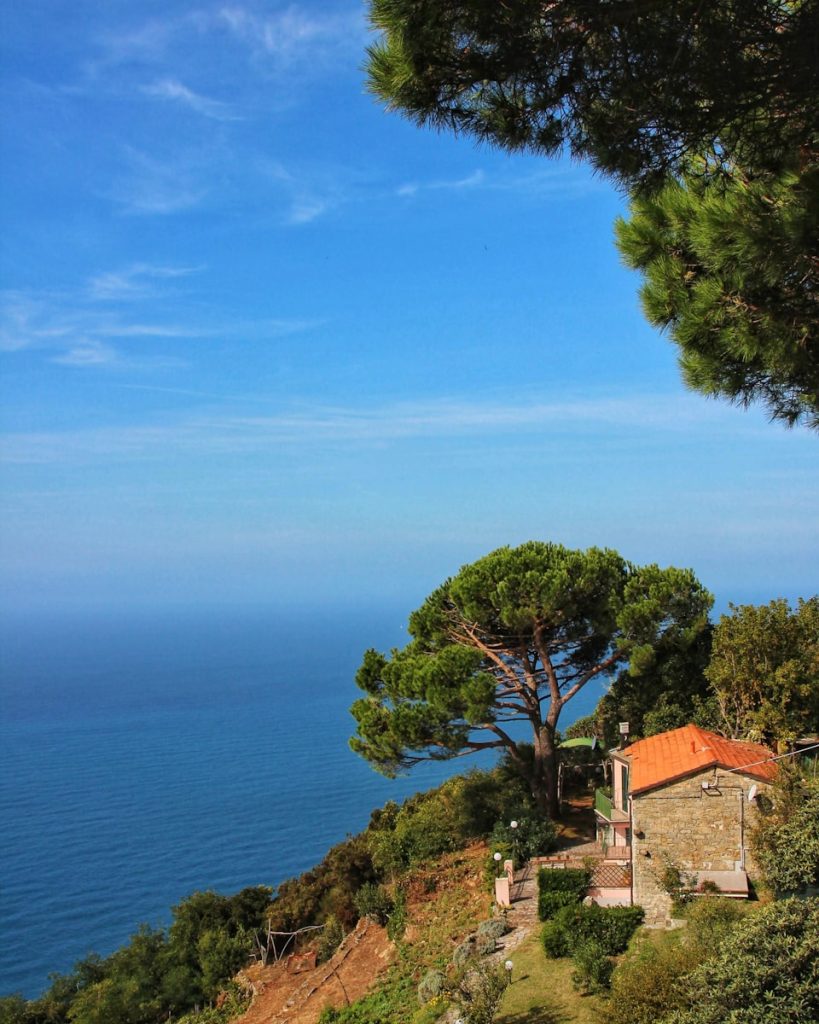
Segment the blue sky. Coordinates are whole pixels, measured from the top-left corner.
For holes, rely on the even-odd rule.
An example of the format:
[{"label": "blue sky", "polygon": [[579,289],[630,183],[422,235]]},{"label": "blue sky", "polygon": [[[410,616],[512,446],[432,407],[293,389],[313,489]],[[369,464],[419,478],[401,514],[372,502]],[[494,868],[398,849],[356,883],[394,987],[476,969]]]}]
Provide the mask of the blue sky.
[{"label": "blue sky", "polygon": [[724,603],[811,594],[819,570],[817,438],[686,392],[679,381],[673,348],[640,317],[636,276],[619,265],[611,223],[623,204],[613,188],[580,165],[503,154],[416,127],[382,110],[365,92],[361,67],[368,34],[363,8],[349,3],[211,3],[31,0],[5,9],[2,37],[2,269],[2,605],[27,609],[387,600],[409,609],[458,566],[500,545],[540,537],[573,546],[612,546],[634,561],[691,566]]}]

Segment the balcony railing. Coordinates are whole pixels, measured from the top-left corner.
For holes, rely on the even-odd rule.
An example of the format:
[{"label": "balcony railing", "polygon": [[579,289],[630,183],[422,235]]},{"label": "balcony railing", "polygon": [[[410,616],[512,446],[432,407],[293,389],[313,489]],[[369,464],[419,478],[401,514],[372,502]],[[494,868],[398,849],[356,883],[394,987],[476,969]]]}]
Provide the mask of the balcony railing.
[{"label": "balcony railing", "polygon": [[611,798],[602,790],[598,788],[595,792],[594,810],[607,820],[611,822],[612,818],[613,805]]}]

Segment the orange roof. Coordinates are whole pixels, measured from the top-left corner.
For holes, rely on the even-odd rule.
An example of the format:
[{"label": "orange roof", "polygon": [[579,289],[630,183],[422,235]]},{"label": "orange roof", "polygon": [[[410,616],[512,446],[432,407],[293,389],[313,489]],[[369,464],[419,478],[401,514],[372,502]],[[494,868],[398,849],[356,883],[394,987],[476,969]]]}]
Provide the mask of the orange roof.
[{"label": "orange roof", "polygon": [[693,725],[652,736],[634,743],[615,754],[630,762],[629,788],[632,793],[638,793],[712,767],[731,769],[742,769],[743,773],[767,782],[773,781],[777,768],[772,753],[765,747],[756,744],[729,740]]}]

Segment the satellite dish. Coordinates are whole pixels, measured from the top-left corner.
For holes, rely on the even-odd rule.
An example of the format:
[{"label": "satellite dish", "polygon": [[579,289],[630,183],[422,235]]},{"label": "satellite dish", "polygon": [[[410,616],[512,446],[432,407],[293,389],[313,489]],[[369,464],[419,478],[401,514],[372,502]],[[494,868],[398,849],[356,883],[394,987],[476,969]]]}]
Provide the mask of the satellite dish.
[{"label": "satellite dish", "polygon": [[748,801],[752,802],[755,798],[757,796],[758,788],[756,784],[753,784],[750,788],[748,792]]}]

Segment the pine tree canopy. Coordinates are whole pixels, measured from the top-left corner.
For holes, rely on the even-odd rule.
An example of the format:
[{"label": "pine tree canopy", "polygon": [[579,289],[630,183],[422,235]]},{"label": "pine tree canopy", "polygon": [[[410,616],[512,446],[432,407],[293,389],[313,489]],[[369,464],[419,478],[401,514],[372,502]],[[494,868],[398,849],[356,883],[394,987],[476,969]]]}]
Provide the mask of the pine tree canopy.
[{"label": "pine tree canopy", "polygon": [[370,0],[371,21],[383,35],[369,50],[369,87],[383,102],[421,124],[463,133],[502,148],[552,155],[568,152],[610,175],[632,195],[632,220],[619,225],[619,244],[627,262],[646,274],[642,303],[650,323],[667,329],[679,348],[683,378],[692,389],[743,405],[760,402],[774,419],[819,428],[819,13],[819,0],[515,0]]},{"label": "pine tree canopy", "polygon": [[693,171],[666,184],[659,192],[634,197],[630,219],[616,222],[617,242],[626,263],[646,275],[641,295],[645,316],[653,325],[667,329],[680,351],[679,360],[684,380],[693,389],[743,405],[759,401],[773,418],[819,429],[819,163],[772,177],[756,178],[738,172],[718,184]]},{"label": "pine tree canopy", "polygon": [[[350,746],[388,776],[425,759],[446,759],[485,749],[501,749],[509,755],[543,809],[556,814],[556,730],[562,709],[591,679],[607,677],[627,665],[636,676],[650,667],[658,654],[692,645],[705,627],[712,599],[689,570],[632,565],[612,550],[573,551],[556,544],[530,542],[514,549],[502,548],[469,565],[437,589],[409,619],[410,644],[388,656],[369,649],[355,680],[366,695],[351,708],[359,729]],[[533,757],[521,749],[521,722],[524,736],[533,745]]]},{"label": "pine tree canopy", "polygon": [[544,0],[370,0],[371,22],[383,35],[368,51],[369,88],[385,102],[420,123],[468,134],[506,149],[554,154],[566,148],[629,186],[653,184],[680,170],[689,156],[703,153],[759,171],[776,172],[798,152],[816,153],[819,132],[819,3],[814,0]]}]

